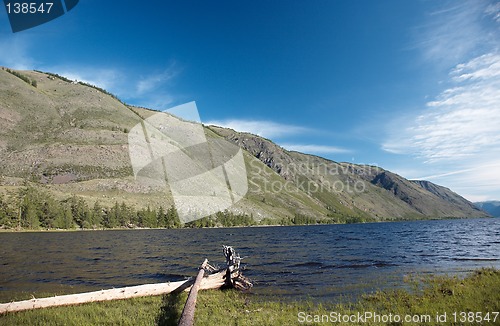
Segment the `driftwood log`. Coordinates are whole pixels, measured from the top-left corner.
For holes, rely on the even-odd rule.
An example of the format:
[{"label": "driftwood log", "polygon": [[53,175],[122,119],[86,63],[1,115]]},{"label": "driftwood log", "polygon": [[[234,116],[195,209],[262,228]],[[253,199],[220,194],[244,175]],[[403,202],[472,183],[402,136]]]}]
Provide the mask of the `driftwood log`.
[{"label": "driftwood log", "polygon": [[240,267],[241,261],[242,259],[235,251],[231,246],[223,246],[223,253],[226,259],[225,278],[225,287],[238,289],[239,290],[246,290],[250,289],[253,285],[248,278],[243,276]]},{"label": "driftwood log", "polygon": [[178,326],[190,326],[194,324],[194,315],[197,298],[197,294],[201,284],[204,275],[205,269],[207,266],[209,260],[205,259],[200,268],[199,272],[193,285],[190,291],[186,302],[179,321]]},{"label": "driftwood log", "polygon": [[[223,252],[226,259],[226,265],[224,279],[224,286],[230,288],[234,288],[242,290],[248,289],[252,287],[252,283],[241,274],[240,267],[241,257],[237,255],[232,247],[228,246],[223,246]],[[195,282],[192,286],[179,321],[178,326],[192,326],[194,323],[194,316],[198,290],[200,288],[205,270],[208,267],[215,269],[208,265],[208,261],[206,259],[201,266]]]},{"label": "driftwood log", "polygon": [[[43,298],[35,298],[27,300],[0,304],[0,314],[19,311],[59,306],[74,305],[93,302],[126,299],[138,297],[162,295],[174,292],[189,291],[196,281],[192,279],[184,281],[172,282],[149,284],[110,289],[84,293],[65,295]],[[234,268],[228,264],[227,255],[226,257],[226,268],[217,271],[207,276],[203,277],[199,280],[199,290],[217,289],[229,286],[241,289],[247,289],[253,286],[246,278],[241,275],[238,263],[238,268]],[[234,250],[230,247],[224,247],[226,252],[227,248],[231,248],[234,256]],[[228,274],[229,269],[233,271]],[[211,268],[212,273],[215,269]],[[206,264],[207,267],[211,265]]]}]

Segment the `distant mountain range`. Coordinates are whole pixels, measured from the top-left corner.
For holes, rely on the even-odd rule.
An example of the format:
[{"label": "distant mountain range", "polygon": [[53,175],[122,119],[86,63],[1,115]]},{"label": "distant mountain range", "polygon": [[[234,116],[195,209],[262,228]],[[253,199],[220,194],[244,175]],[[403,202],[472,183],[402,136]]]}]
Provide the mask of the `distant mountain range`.
[{"label": "distant mountain range", "polygon": [[[113,205],[116,201],[139,207],[172,205],[173,200],[164,189],[143,185],[134,178],[128,150],[128,133],[134,126],[157,112],[124,104],[106,91],[93,86],[75,82],[53,74],[34,71],[9,71],[2,69],[0,75],[0,193],[13,192],[27,182],[42,187],[60,199],[76,194],[91,203],[98,200],[104,205]],[[337,222],[399,220],[462,217],[489,217],[487,213],[449,189],[426,181],[412,181],[379,167],[336,162],[316,156],[286,150],[271,141],[255,135],[215,126],[204,126],[207,138],[224,139],[243,148],[250,189],[244,198],[231,208],[234,212],[252,215],[256,220],[290,218],[298,214]]]},{"label": "distant mountain range", "polygon": [[476,202],[475,205],[479,208],[485,211],[491,215],[492,216],[496,217],[500,217],[500,201],[487,201],[483,202]]}]

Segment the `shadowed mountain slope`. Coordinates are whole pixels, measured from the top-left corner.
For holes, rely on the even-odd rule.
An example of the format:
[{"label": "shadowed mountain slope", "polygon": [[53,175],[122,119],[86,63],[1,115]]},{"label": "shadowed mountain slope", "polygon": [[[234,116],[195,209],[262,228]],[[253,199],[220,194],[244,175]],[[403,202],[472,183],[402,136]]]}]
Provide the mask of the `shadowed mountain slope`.
[{"label": "shadowed mountain slope", "polygon": [[495,217],[500,217],[500,201],[487,201],[483,202],[480,202],[474,203],[476,206],[483,210],[487,212],[491,215]]}]

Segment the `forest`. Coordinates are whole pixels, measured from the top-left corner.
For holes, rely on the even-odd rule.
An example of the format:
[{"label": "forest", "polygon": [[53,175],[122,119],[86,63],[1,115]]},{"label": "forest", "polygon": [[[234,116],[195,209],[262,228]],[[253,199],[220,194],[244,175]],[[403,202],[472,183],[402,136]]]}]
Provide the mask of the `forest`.
[{"label": "forest", "polygon": [[64,200],[57,200],[50,193],[31,186],[24,186],[19,191],[5,195],[0,195],[0,229],[38,230],[43,229],[95,229],[118,228],[169,228],[192,227],[241,226],[247,226],[256,224],[252,216],[235,214],[229,211],[219,212],[214,215],[182,225],[175,207],[150,207],[138,209],[128,205],[124,202],[120,203],[116,202],[112,207],[105,207],[98,200],[91,206],[82,198],[74,195]]},{"label": "forest", "polygon": [[91,229],[135,228],[186,228],[251,226],[258,225],[301,225],[364,222],[357,220],[332,218],[321,219],[297,213],[293,216],[280,218],[266,217],[257,222],[252,214],[239,214],[226,210],[183,224],[174,206],[166,207],[156,207],[136,208],[123,202],[116,202],[112,207],[106,207],[98,201],[90,204],[81,197],[74,195],[65,199],[57,199],[47,191],[26,184],[17,191],[6,194],[0,194],[0,229],[24,230]]}]

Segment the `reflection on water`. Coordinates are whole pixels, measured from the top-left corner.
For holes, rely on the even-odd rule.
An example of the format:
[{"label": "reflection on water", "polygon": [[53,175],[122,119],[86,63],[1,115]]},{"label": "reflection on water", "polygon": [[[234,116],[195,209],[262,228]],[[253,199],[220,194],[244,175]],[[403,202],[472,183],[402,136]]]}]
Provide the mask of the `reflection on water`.
[{"label": "reflection on water", "polygon": [[416,272],[462,273],[483,266],[500,267],[500,219],[470,219],[366,224],[208,229],[99,231],[75,232],[0,233],[0,302],[8,301],[21,292],[71,293],[131,285],[180,280],[196,274],[197,267],[206,257],[213,263],[223,264],[222,244],[233,245],[244,258],[245,274],[256,283],[252,292],[262,295],[277,295],[295,298],[302,296],[328,300],[388,286],[401,286],[404,274]]}]

